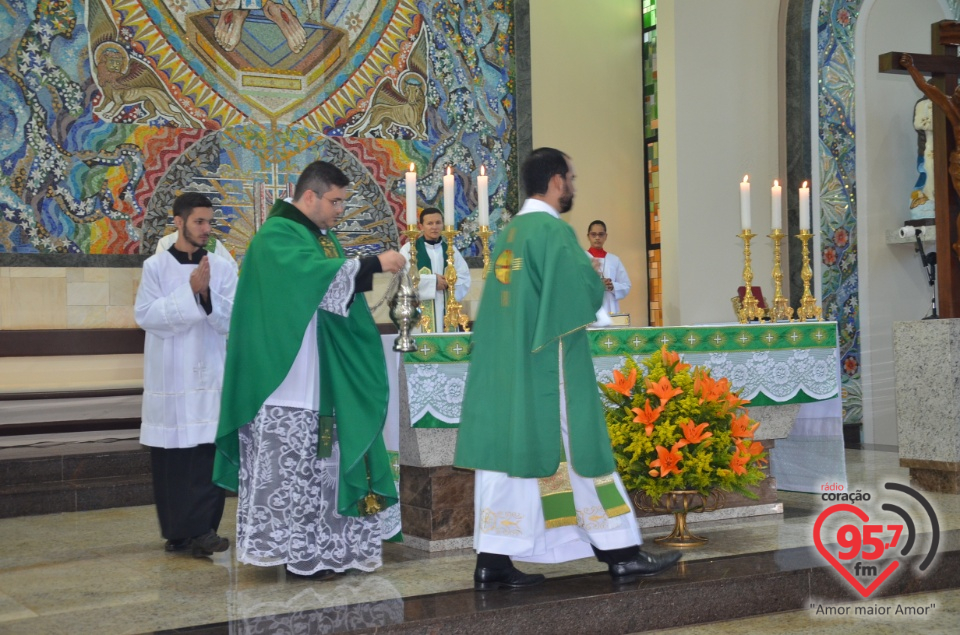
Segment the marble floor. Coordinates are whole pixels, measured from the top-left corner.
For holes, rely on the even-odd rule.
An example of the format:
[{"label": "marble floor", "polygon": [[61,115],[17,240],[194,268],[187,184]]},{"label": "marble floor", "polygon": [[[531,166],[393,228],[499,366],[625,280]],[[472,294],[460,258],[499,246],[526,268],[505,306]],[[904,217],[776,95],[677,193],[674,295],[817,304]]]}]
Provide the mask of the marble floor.
[{"label": "marble floor", "polygon": [[[396,544],[385,544],[385,567],[373,574],[350,573],[332,581],[317,583],[286,578],[281,567],[261,568],[236,564],[232,550],[205,560],[163,551],[152,506],[146,506],[0,520],[0,633],[111,633],[142,633],[200,626],[327,607],[379,602],[384,609],[404,611],[402,599],[471,588],[474,557],[470,550],[429,554]],[[960,633],[960,591],[950,591],[869,601],[867,605],[933,606],[926,617],[892,615],[864,617],[816,615],[813,609],[667,631],[690,633],[834,633],[843,628],[845,634],[897,632]],[[695,524],[694,530],[710,538],[708,545],[686,552],[685,559],[691,561],[811,545],[814,518],[827,505],[817,495],[781,492],[784,514]],[[909,483],[906,470],[899,468],[896,452],[848,450],[846,457],[850,489],[876,493],[888,482]],[[960,529],[960,496],[927,494],[938,516],[941,530]],[[602,571],[603,567],[590,559],[559,565],[524,565],[523,569],[553,578]],[[235,499],[230,498],[220,533],[234,536]],[[643,530],[646,540],[668,533],[668,527]],[[918,532],[928,529],[924,522],[917,522]]]}]

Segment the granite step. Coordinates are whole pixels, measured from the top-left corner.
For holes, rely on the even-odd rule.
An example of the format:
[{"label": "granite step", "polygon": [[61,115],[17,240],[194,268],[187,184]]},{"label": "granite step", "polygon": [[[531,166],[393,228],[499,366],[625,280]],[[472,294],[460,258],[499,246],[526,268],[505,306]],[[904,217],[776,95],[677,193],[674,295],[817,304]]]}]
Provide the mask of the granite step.
[{"label": "granite step", "polygon": [[101,509],[105,508],[152,504],[153,498],[149,450],[134,440],[67,443],[37,447],[16,447],[0,449],[0,518]]}]

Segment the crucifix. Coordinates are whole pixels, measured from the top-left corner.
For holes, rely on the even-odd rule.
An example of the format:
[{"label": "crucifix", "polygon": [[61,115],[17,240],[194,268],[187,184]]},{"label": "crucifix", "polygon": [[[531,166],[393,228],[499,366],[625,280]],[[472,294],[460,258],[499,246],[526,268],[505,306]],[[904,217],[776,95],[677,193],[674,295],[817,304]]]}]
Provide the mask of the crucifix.
[{"label": "crucifix", "polygon": [[[960,194],[960,91],[957,86],[960,73],[960,59],[957,54],[960,43],[960,22],[946,20],[932,24],[931,54],[906,54],[902,52],[889,52],[879,56],[879,72],[910,74],[921,90],[937,107],[933,109],[935,226],[936,230],[936,250],[939,254],[939,279],[937,288],[940,302],[940,318],[960,318],[960,243],[958,239],[958,198]],[[929,84],[922,78],[930,74],[932,80]],[[953,250],[959,258],[947,257]],[[956,195],[951,196],[951,181]]]}]

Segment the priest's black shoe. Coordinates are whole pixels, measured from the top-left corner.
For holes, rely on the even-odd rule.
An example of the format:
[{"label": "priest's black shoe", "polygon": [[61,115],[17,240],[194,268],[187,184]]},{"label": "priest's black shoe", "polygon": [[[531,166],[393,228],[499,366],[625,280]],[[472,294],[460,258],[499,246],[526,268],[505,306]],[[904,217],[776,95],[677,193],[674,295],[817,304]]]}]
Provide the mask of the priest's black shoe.
[{"label": "priest's black shoe", "polygon": [[680,560],[682,554],[677,551],[670,551],[659,555],[639,550],[635,557],[625,562],[609,564],[609,571],[614,583],[628,583],[642,576],[653,576],[671,567]]},{"label": "priest's black shoe", "polygon": [[516,589],[534,586],[541,583],[545,580],[545,576],[541,574],[525,574],[511,565],[508,569],[494,569],[483,567],[476,567],[474,575],[475,590],[483,591],[501,588]]}]

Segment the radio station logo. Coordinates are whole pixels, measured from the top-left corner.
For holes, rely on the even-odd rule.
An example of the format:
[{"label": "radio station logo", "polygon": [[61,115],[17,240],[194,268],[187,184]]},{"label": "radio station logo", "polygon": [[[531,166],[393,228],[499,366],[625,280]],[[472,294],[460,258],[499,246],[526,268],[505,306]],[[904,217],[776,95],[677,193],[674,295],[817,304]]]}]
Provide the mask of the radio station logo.
[{"label": "radio station logo", "polygon": [[[819,514],[813,528],[814,543],[818,551],[863,598],[869,598],[896,570],[907,565],[901,560],[920,548],[916,543],[916,526],[913,516],[903,508],[890,502],[884,502],[881,507],[882,513],[873,518],[859,505],[871,501],[871,494],[858,492],[822,493],[822,499],[828,501],[844,501],[827,507]],[[928,500],[913,488],[897,483],[888,482],[883,486],[886,490],[910,497],[914,505],[918,503],[927,517],[931,526],[930,543],[925,556],[917,568],[921,572],[925,572],[936,555],[939,543],[939,523],[936,514]],[[836,521],[843,522],[834,535],[828,537],[828,544],[823,543],[823,524],[835,525]]]}]

